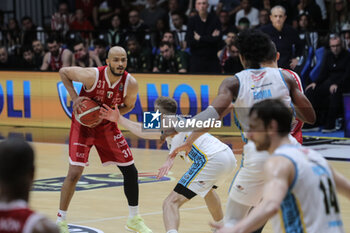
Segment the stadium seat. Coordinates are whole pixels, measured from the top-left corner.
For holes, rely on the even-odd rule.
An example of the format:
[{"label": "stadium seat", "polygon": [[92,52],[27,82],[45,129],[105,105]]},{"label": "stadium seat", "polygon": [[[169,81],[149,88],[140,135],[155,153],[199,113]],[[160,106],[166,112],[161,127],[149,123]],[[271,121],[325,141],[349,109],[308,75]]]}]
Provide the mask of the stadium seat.
[{"label": "stadium seat", "polygon": [[311,82],[315,82],[316,80],[319,76],[321,70],[322,64],[324,59],[323,59],[326,52],[326,48],[325,47],[321,47],[317,49],[315,53],[316,59],[316,63],[313,69],[311,70],[309,75]]},{"label": "stadium seat", "polygon": [[310,46],[308,50],[308,54],[307,55],[306,60],[302,69],[300,73],[300,75],[303,87],[305,87],[306,83],[305,83],[308,77],[311,70],[311,66],[314,55],[314,50],[312,46]]}]

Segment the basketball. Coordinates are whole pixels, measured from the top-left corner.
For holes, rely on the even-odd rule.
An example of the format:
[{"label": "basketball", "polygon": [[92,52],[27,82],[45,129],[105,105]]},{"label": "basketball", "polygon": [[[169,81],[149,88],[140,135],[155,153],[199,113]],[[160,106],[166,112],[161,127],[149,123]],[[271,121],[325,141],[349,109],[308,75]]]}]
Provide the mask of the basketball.
[{"label": "basketball", "polygon": [[83,125],[88,126],[92,125],[97,122],[100,121],[99,114],[100,107],[96,101],[89,99],[84,99],[81,103],[85,105],[81,107],[81,111],[78,111],[76,115],[76,117],[77,121]]}]

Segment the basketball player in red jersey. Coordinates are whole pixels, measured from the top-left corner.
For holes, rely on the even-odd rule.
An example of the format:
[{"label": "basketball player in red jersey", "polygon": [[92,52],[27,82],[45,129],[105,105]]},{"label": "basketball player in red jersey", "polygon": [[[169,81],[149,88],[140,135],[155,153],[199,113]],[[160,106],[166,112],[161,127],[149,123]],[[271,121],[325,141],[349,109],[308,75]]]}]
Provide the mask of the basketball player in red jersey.
[{"label": "basketball player in red jersey", "polygon": [[[293,121],[291,132],[291,134],[301,145],[303,142],[302,133],[302,129],[304,122],[298,118],[296,117],[295,121]],[[293,71],[288,69],[280,69],[282,70],[289,73],[297,83],[297,87],[301,93],[304,93],[299,75]]]},{"label": "basketball player in red jersey", "polygon": [[43,61],[42,65],[40,69],[43,71],[48,71],[46,70],[53,71],[59,71],[59,69],[63,67],[67,67],[72,65],[72,60],[73,56],[72,52],[68,49],[66,49],[60,48],[60,43],[58,43],[57,39],[53,37],[50,37],[47,42],[49,51],[49,52],[46,53],[43,59]]},{"label": "basketball player in red jersey", "polygon": [[[117,165],[124,177],[124,192],[128,201],[129,207],[129,218],[126,225],[127,229],[135,232],[146,233],[152,232],[144,223],[142,218],[138,214],[138,175],[130,149],[116,123],[101,119],[99,122],[89,127],[81,125],[75,118],[73,113],[70,135],[69,146],[69,167],[68,174],[64,181],[61,192],[60,207],[59,207],[57,223],[60,227],[62,232],[68,232],[66,220],[66,213],[70,202],[75,190],[76,184],[80,178],[84,169],[88,164],[89,153],[92,146],[95,146],[103,165],[108,165],[112,164]],[[81,101],[85,98],[93,99],[101,105],[105,104],[112,108],[118,107],[121,114],[125,114],[133,109],[137,98],[138,86],[136,79],[125,71],[127,64],[127,55],[125,51],[122,47],[116,46],[110,49],[106,62],[107,66],[95,68],[67,67],[60,69],[59,73],[64,84],[73,101],[73,112],[75,113],[82,105]],[[78,97],[72,83],[74,81],[83,83],[83,87]]]},{"label": "basketball player in red jersey", "polygon": [[55,224],[43,216],[30,209],[27,204],[34,175],[34,154],[33,150],[28,143],[20,139],[9,139],[0,143],[0,233],[58,233],[59,231]]}]

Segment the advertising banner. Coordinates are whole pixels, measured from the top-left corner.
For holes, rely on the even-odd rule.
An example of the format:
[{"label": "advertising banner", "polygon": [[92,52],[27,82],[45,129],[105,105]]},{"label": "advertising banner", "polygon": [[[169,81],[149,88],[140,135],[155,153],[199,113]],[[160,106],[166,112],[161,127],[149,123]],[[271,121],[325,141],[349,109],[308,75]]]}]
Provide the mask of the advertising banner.
[{"label": "advertising banner", "polygon": [[[43,72],[32,72],[4,71],[0,73],[0,125],[17,126],[48,127],[63,128],[69,128],[72,111],[72,102],[64,86],[59,77],[59,73]],[[228,76],[218,75],[198,75],[176,74],[131,74],[137,79],[139,86],[139,92],[135,108],[125,116],[142,123],[144,111],[154,111],[154,100],[160,96],[169,96],[175,99],[179,105],[179,109],[178,114],[193,116],[206,108],[216,95],[220,83]],[[231,113],[223,119],[223,126],[232,132],[233,118]],[[74,83],[75,89],[79,92],[82,87],[82,83]]]}]

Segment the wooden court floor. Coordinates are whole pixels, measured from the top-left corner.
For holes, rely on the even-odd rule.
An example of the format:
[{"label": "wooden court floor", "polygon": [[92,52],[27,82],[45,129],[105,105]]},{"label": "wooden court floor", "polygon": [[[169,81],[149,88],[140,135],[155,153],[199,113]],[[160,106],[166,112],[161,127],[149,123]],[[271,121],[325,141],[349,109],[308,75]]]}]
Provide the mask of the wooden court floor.
[{"label": "wooden court floor", "polygon": [[[124,228],[128,214],[128,206],[124,195],[122,186],[106,187],[102,186],[99,188],[81,191],[76,191],[68,211],[68,223],[91,227],[101,230],[106,233],[127,232]],[[40,180],[36,184],[40,186],[44,183],[42,179],[51,179],[50,184],[52,189],[57,191],[32,191],[30,201],[32,208],[46,215],[51,219],[55,221],[58,208],[60,191],[59,190],[62,180],[58,178],[66,176],[68,165],[68,145],[63,143],[51,143],[34,142],[33,145],[36,151],[36,180]],[[140,212],[146,223],[155,233],[161,232],[165,232],[162,219],[162,202],[176,184],[178,180],[186,170],[189,165],[179,158],[177,158],[169,176],[169,180],[156,182],[142,183],[139,185],[140,191]],[[211,219],[203,198],[196,197],[184,205],[180,211],[181,219],[179,232],[186,233],[212,232],[208,224]],[[146,180],[153,180],[152,175],[156,174],[158,168],[162,165],[166,158],[167,154],[166,150],[132,148],[136,166],[141,176]],[[81,187],[99,187],[99,174],[120,174],[120,171],[114,166],[102,167],[97,154],[94,148],[90,155],[90,166],[85,169],[84,174],[94,178],[95,184],[89,186],[88,182],[83,180],[79,183]],[[340,204],[346,232],[350,232],[350,201],[340,197]],[[232,173],[218,190],[224,209],[227,198],[227,194],[233,175]],[[349,162],[330,161],[336,169],[344,174],[350,179]],[[238,165],[240,161],[241,144],[234,151],[238,160]],[[265,233],[272,232],[269,223],[264,230]],[[240,142],[240,138],[228,139],[233,140],[233,144]],[[110,177],[121,177],[117,175],[113,175],[101,180],[109,181]],[[110,183],[114,183],[113,179]]]}]

